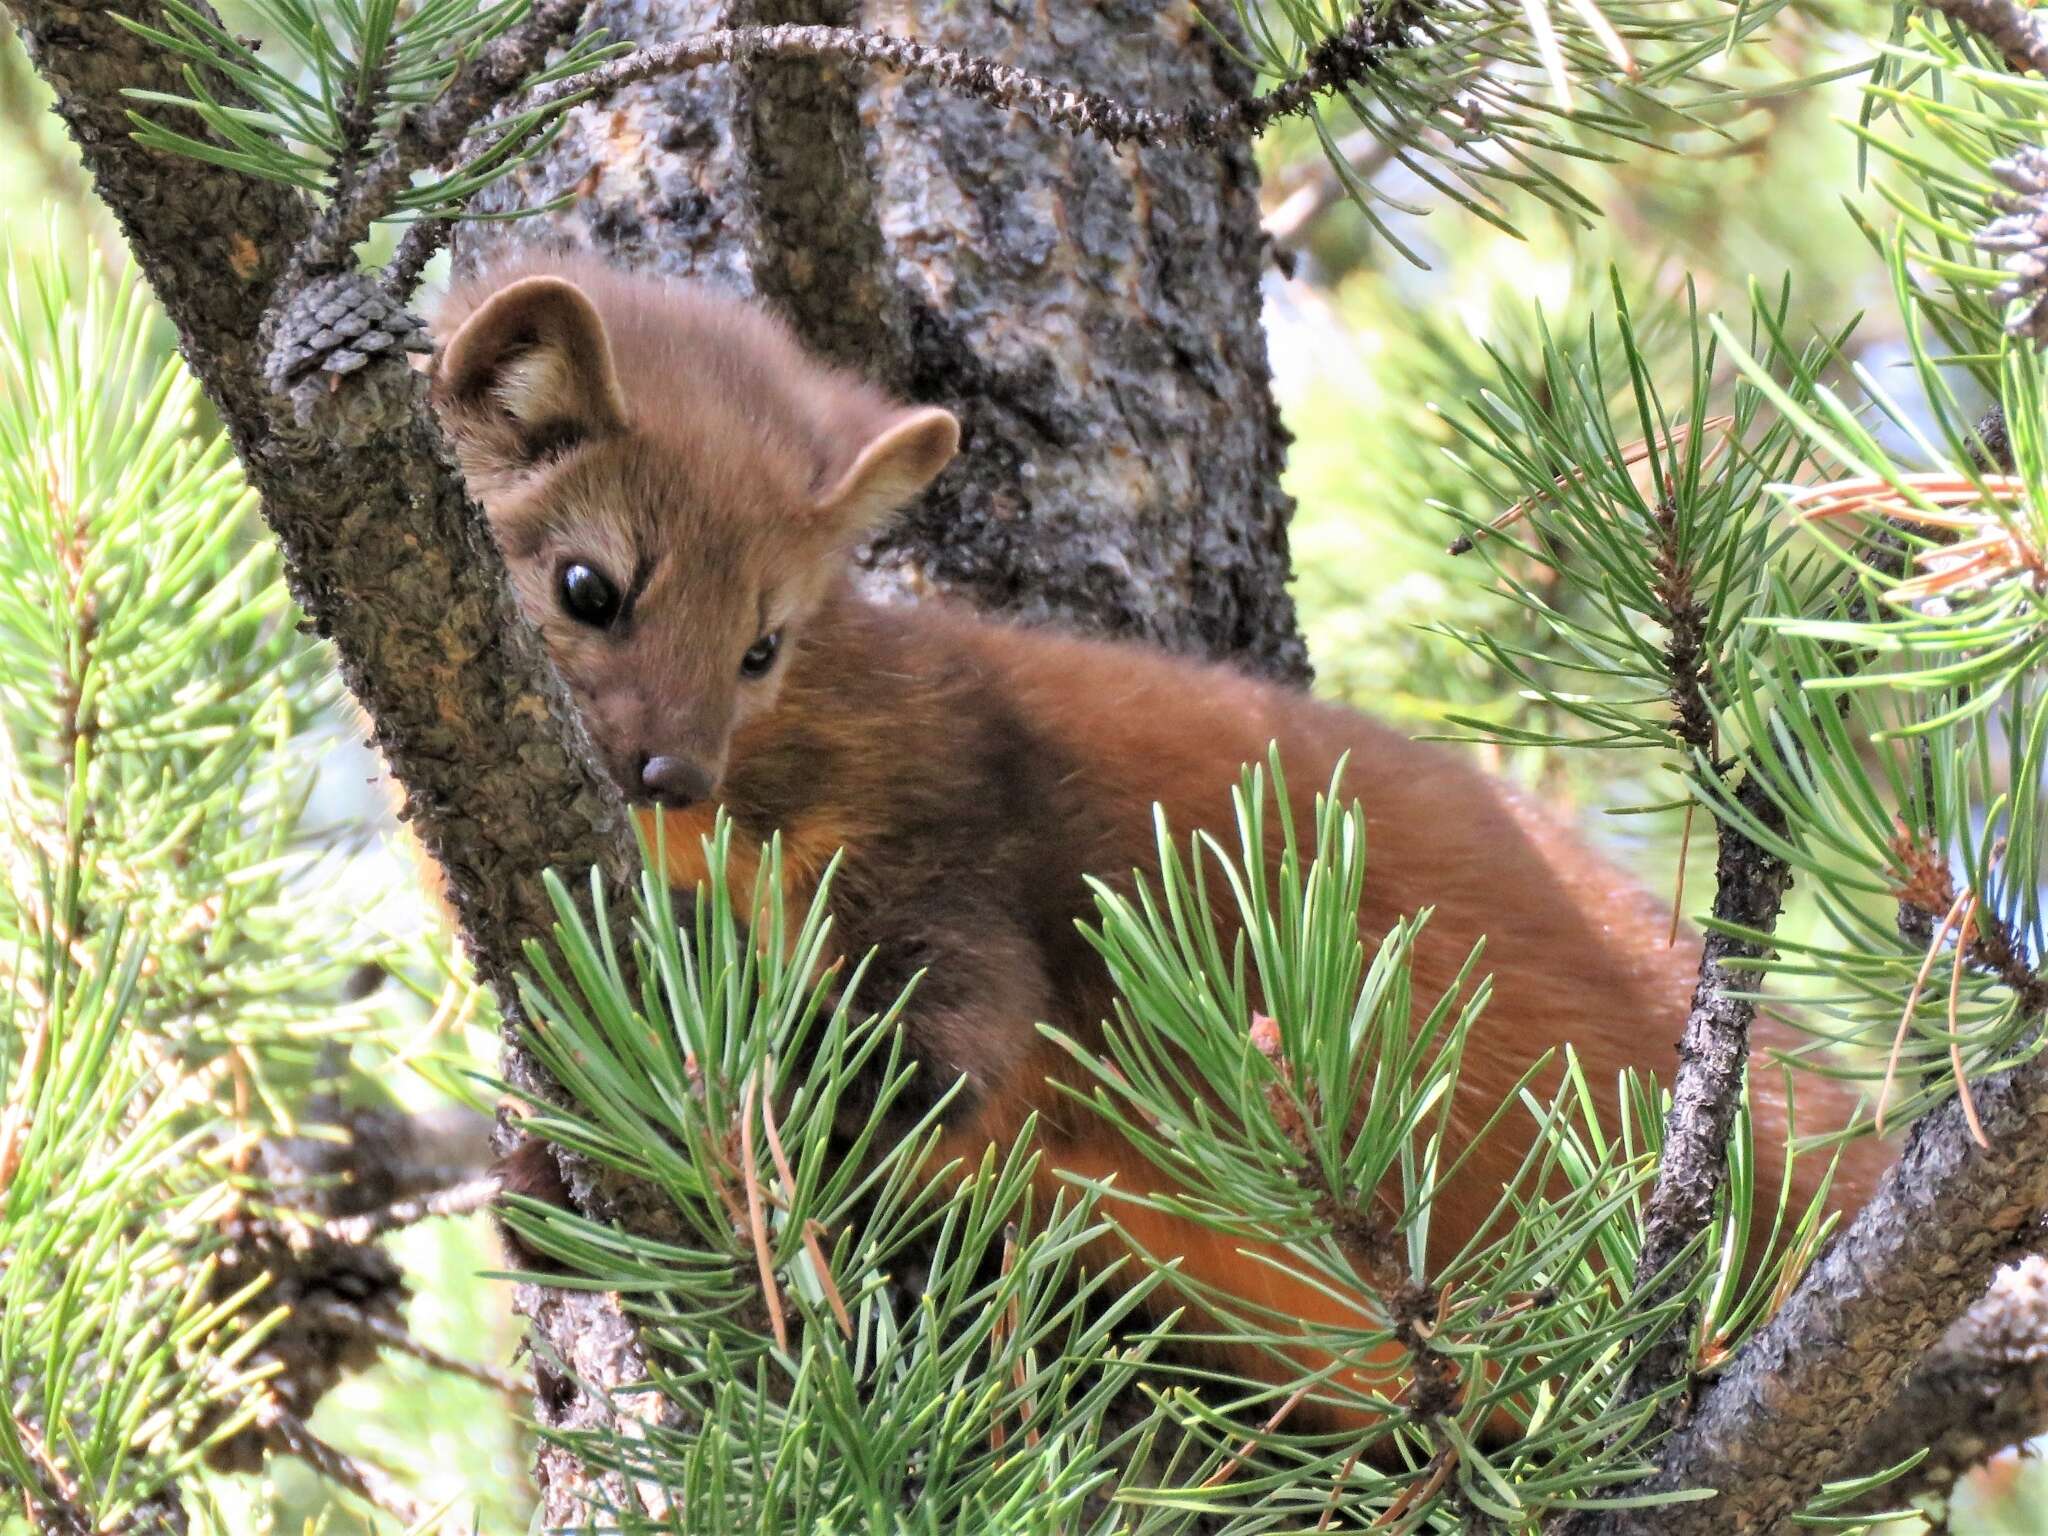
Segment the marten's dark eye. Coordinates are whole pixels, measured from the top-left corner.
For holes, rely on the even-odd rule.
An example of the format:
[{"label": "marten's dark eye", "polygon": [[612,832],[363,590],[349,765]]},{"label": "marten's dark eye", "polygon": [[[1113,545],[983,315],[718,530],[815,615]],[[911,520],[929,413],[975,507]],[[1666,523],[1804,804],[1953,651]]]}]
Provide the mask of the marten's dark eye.
[{"label": "marten's dark eye", "polygon": [[558,578],[563,609],[578,622],[600,629],[608,628],[617,620],[621,605],[620,594],[614,584],[598,570],[588,564],[577,562],[564,566]]},{"label": "marten's dark eye", "polygon": [[741,675],[747,678],[758,678],[766,674],[773,665],[778,653],[781,638],[780,631],[774,631],[760,637],[742,658]]}]

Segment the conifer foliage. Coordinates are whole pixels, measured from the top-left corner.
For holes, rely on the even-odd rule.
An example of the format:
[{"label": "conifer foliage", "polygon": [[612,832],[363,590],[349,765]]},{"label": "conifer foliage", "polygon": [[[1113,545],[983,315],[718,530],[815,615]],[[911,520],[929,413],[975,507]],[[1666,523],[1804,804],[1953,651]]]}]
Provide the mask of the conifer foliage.
[{"label": "conifer foliage", "polygon": [[[307,837],[308,737],[334,693],[325,659],[298,633],[273,546],[252,534],[251,501],[223,438],[199,426],[196,384],[162,348],[152,310],[134,279],[75,278],[55,251],[15,258],[0,303],[0,665],[7,837],[0,861],[0,1082],[0,1366],[12,1412],[0,1425],[0,1464],[31,1518],[48,1530],[161,1529],[205,1483],[204,1467],[257,1459],[271,1430],[311,1408],[321,1388],[278,1376],[309,1338],[279,1302],[310,1248],[272,1201],[286,1138],[312,1130],[323,1062],[376,1031],[375,1010],[346,998],[352,973],[379,964],[390,946],[336,917],[313,896],[332,861]],[[371,1311],[399,1296],[397,1272],[374,1254],[351,1270]]]}]

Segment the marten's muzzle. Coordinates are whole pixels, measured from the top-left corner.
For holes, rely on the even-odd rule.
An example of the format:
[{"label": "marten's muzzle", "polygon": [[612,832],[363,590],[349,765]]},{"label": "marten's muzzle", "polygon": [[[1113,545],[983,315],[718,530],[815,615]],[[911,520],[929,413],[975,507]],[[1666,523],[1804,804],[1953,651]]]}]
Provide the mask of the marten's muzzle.
[{"label": "marten's muzzle", "polygon": [[708,798],[715,786],[715,776],[701,764],[679,756],[657,755],[643,758],[640,766],[638,787],[628,786],[629,794],[668,809],[684,809]]}]

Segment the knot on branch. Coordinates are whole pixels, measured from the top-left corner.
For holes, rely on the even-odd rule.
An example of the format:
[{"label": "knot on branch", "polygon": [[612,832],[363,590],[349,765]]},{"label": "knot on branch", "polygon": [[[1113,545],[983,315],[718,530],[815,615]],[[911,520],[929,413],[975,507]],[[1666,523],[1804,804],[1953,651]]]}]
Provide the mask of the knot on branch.
[{"label": "knot on branch", "polygon": [[404,356],[432,350],[424,324],[373,278],[357,270],[308,280],[272,312],[263,369],[264,381],[273,394],[289,401],[296,425],[348,446],[360,446],[413,418],[417,381]]},{"label": "knot on branch", "polygon": [[2008,278],[1994,293],[1999,301],[2023,306],[2008,317],[2005,328],[2009,334],[2032,340],[2037,347],[2048,344],[2048,149],[2030,145],[2008,159],[1994,163],[1989,170],[2009,191],[1995,197],[1994,204],[2001,214],[1981,230],[1974,241],[1980,249],[1998,254]]}]

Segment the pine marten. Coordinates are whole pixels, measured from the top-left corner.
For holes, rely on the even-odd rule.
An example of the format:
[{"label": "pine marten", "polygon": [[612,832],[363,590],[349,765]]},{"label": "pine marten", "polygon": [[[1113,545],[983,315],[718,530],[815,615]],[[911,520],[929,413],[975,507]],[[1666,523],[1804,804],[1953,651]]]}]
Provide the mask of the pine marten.
[{"label": "pine marten", "polygon": [[[734,820],[741,867],[779,829],[791,899],[801,903],[835,851],[845,849],[830,901],[841,952],[877,955],[866,985],[883,1001],[924,971],[902,1025],[929,1090],[963,1081],[949,1111],[947,1148],[974,1160],[1037,1111],[1048,1190],[1063,1170],[1157,1192],[1164,1181],[1102,1121],[1049,1085],[1086,1076],[1036,1025],[1094,1044],[1114,1006],[1105,966],[1076,928],[1095,911],[1084,877],[1156,879],[1155,801],[1178,833],[1231,830],[1230,788],[1276,742],[1303,829],[1341,756],[1368,823],[1369,863],[1359,932],[1371,946],[1404,914],[1435,907],[1414,959],[1418,995],[1431,1000],[1450,985],[1481,935],[1496,988],[1465,1054],[1453,1124],[1474,1133],[1540,1053],[1572,1043],[1612,1125],[1619,1071],[1670,1068],[1696,974],[1697,946],[1670,946],[1660,904],[1521,795],[1455,755],[1293,690],[1145,646],[1016,627],[940,602],[887,605],[860,596],[849,576],[848,552],[931,484],[957,452],[960,428],[946,409],[901,405],[853,375],[815,362],[776,319],[750,305],[583,259],[533,255],[459,284],[440,308],[430,394],[505,555],[523,610],[541,629],[616,782],[646,816],[663,815],[671,881],[692,890],[703,874],[700,840],[721,805]],[[1358,1325],[1356,1311],[1200,1225],[1119,1204],[1116,1215],[1145,1247],[1200,1280],[1287,1316]],[[1485,1140],[1433,1210],[1432,1246],[1450,1254],[1485,1220],[1527,1147],[1514,1133]],[[1775,1069],[1755,1074],[1760,1189],[1775,1190],[1787,1126]],[[1816,1077],[1800,1093],[1802,1131],[1839,1128],[1853,1109],[1846,1090]],[[1843,1204],[1861,1201],[1883,1154],[1854,1143],[1836,1186]],[[1238,1368],[1271,1379],[1281,1367],[1247,1351]],[[1793,1043],[1789,1030],[1761,1022],[1758,1048]],[[1801,1159],[1809,1184],[1826,1158]]]}]

